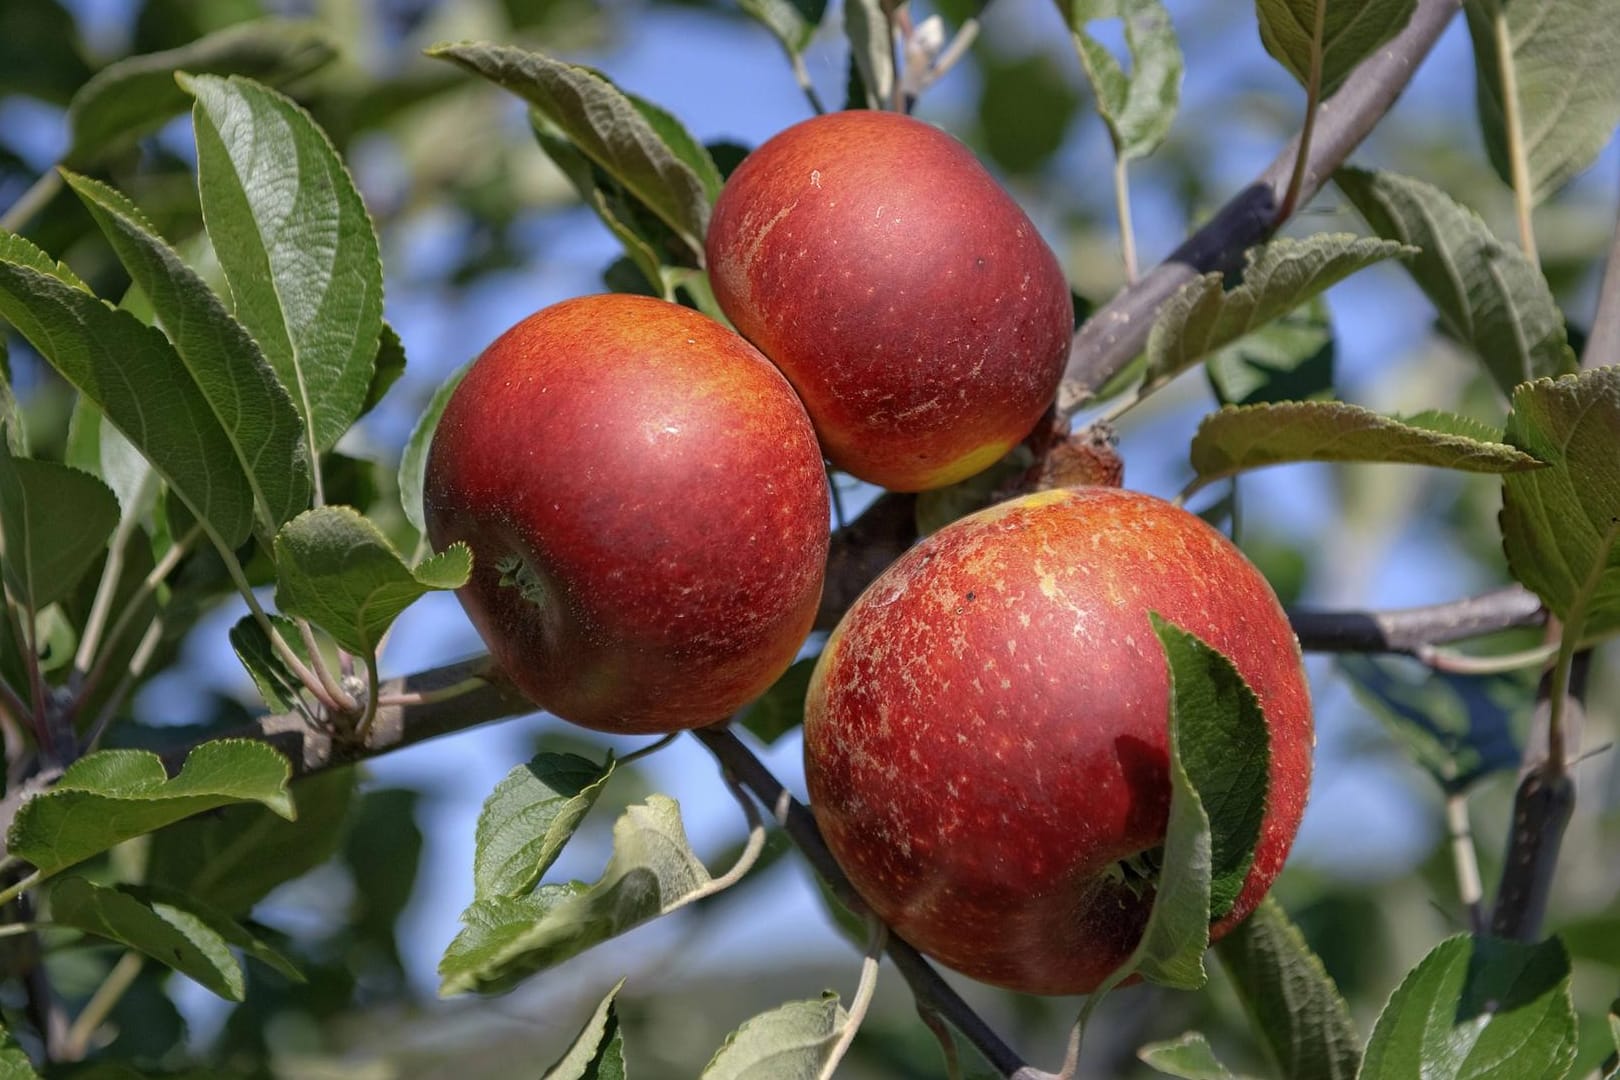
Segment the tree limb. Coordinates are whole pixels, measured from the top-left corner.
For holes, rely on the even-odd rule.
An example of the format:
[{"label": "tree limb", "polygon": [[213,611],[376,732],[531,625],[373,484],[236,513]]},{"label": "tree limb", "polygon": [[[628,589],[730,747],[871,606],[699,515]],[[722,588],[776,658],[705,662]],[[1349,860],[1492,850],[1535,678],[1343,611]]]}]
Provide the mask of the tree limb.
[{"label": "tree limb", "polygon": [[[1205,272],[1234,269],[1245,250],[1262,241],[1284,222],[1278,212],[1298,155],[1299,139],[1297,135],[1255,181],[1229,200],[1207,224],[1194,233],[1163,262],[1122,291],[1084,323],[1075,336],[1057,405],[1064,416],[1072,416],[1097,389],[1127,364],[1142,350],[1159,307],[1189,282]],[[1336,93],[1320,105],[1294,210],[1304,206],[1390,109],[1461,4],[1460,0],[1419,0],[1407,26],[1375,54],[1359,65]]]},{"label": "tree limb", "polygon": [[1298,608],[1287,613],[1305,651],[1394,653],[1416,655],[1426,647],[1473,638],[1512,628],[1541,626],[1547,619],[1539,598],[1521,586],[1514,585],[1448,603],[1385,611],[1323,611]]}]

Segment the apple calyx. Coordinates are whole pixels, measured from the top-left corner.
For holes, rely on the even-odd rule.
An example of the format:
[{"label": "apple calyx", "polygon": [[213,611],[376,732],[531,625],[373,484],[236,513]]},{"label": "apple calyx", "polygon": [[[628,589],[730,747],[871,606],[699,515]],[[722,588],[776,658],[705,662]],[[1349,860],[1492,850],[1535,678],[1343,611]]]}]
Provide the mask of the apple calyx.
[{"label": "apple calyx", "polygon": [[499,558],[495,565],[499,575],[498,584],[503,587],[516,588],[524,600],[538,609],[543,609],[549,597],[549,593],[542,578],[527,561],[515,554],[508,554]]}]

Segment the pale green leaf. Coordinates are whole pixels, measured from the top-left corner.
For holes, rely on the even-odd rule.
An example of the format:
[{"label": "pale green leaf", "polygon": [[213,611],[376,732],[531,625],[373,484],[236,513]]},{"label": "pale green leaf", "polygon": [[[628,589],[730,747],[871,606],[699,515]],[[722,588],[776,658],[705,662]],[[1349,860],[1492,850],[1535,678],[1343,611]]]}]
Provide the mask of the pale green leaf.
[{"label": "pale green leaf", "polygon": [[427,535],[422,500],[422,495],[428,454],[435,429],[441,416],[456,388],[470,367],[470,363],[456,369],[435,392],[412,430],[402,456],[398,473],[398,484],[400,499],[405,515],[421,536]]},{"label": "pale green leaf", "polygon": [[38,611],[69,594],[104,549],[119,517],[118,501],[111,490],[94,475],[57,463],[12,457],[9,446],[0,439],[0,569],[9,592],[30,611]]},{"label": "pale green leaf", "polygon": [[208,232],[236,303],[235,313],[256,340],[307,425],[312,460],[332,448],[361,412],[371,384],[382,324],[383,285],[377,238],[355,185],[327,137],[304,110],[290,99],[250,80],[197,75],[181,82],[196,100],[193,117],[198,150],[199,191]]},{"label": "pale green leaf", "polygon": [[[1620,65],[1613,62],[1620,53],[1620,4],[1612,0],[1468,0],[1465,7],[1476,63],[1476,95],[1479,118],[1490,162],[1505,184],[1514,184],[1506,121],[1504,64],[1511,65],[1532,203],[1541,202],[1590,165],[1611,138],[1620,119]],[[1498,46],[1497,17],[1505,19],[1509,47],[1505,55]]]},{"label": "pale green leaf", "polygon": [[140,750],[106,750],[86,756],[71,765],[52,788],[22,804],[8,834],[9,851],[49,875],[133,838],[144,835],[196,813],[239,802],[256,802],[291,820],[295,812],[287,787],[291,769],[285,757],[265,743],[227,738],[203,743],[191,751],[178,775],[169,779],[157,754]]},{"label": "pale green leaf", "polygon": [[1576,1055],[1576,1018],[1570,994],[1570,961],[1558,939],[1535,944],[1458,935],[1437,946],[1406,977],[1383,1010],[1368,1041],[1358,1080],[1504,1080],[1533,1077],[1555,1080],[1566,1075]]},{"label": "pale green leaf", "polygon": [[739,7],[770,30],[791,56],[799,56],[808,47],[825,13],[826,0],[739,0]]},{"label": "pale green leaf", "polygon": [[1564,319],[1541,272],[1515,247],[1500,243],[1478,215],[1432,185],[1398,174],[1341,168],[1334,180],[1377,234],[1420,249],[1405,264],[1452,334],[1477,354],[1505,394],[1520,382],[1543,376],[1554,376],[1574,370],[1575,358],[1568,344]]},{"label": "pale green leaf", "polygon": [[1417,464],[1478,473],[1504,473],[1539,469],[1541,462],[1529,453],[1501,441],[1497,432],[1461,417],[1432,412],[1405,418],[1387,417],[1355,405],[1333,401],[1311,401],[1225,407],[1203,419],[1190,447],[1190,461],[1202,484],[1250,469],[1301,461],[1371,462]]},{"label": "pale green leaf", "polygon": [[588,1019],[568,1051],[543,1074],[543,1080],[626,1080],[627,1073],[624,1059],[623,1036],[616,1010],[616,999],[626,980],[622,979],[610,989]]},{"label": "pale green leaf", "polygon": [[0,1080],[39,1080],[39,1075],[35,1070],[30,1059],[7,1029],[0,1027]]},{"label": "pale green leaf", "polygon": [[850,47],[853,69],[858,75],[866,96],[865,106],[872,109],[885,109],[891,107],[896,77],[893,40],[889,19],[881,0],[844,0],[844,31]]},{"label": "pale green leaf", "polygon": [[[1118,157],[1128,160],[1148,155],[1160,145],[1169,132],[1179,105],[1184,68],[1182,55],[1168,11],[1159,0],[1074,0],[1064,7],[1083,68],[1094,93],[1097,108],[1108,129]],[[1121,19],[1132,69],[1127,73],[1110,50],[1086,29],[1089,22],[1107,19]]]},{"label": "pale green leaf", "polygon": [[104,67],[75,93],[67,111],[72,143],[65,162],[81,169],[186,110],[189,100],[174,78],[177,72],[246,75],[274,85],[285,84],[322,68],[339,54],[329,29],[313,22],[266,20],[235,25],[167,51],[130,57]]},{"label": "pale green leaf", "polygon": [[310,463],[300,414],[245,328],[229,313],[216,294],[157,233],[145,216],[120,192],[89,178],[65,172],[66,180],[83,201],[134,282],[140,288],[233,446],[235,454],[251,483],[264,527],[270,531],[308,506],[311,492]]},{"label": "pale green leaf", "polygon": [[328,506],[311,510],[288,522],[277,535],[274,546],[278,585],[275,602],[284,613],[309,619],[327,631],[343,647],[368,658],[394,619],[418,598],[430,591],[455,589],[465,584],[471,569],[471,551],[462,543],[421,561],[415,568],[408,567],[376,525],[350,507]]},{"label": "pale green leaf", "polygon": [[710,882],[710,875],[689,846],[676,802],[664,795],[652,795],[643,803],[630,806],[614,825],[614,851],[601,878],[592,884],[543,885],[528,897],[475,900],[462,914],[463,928],[450,945],[439,964],[441,997],[468,990],[491,991],[507,989],[528,975],[566,960],[592,946],[677,908]]},{"label": "pale green leaf", "polygon": [[1188,1080],[1234,1080],[1234,1074],[1219,1061],[1203,1035],[1197,1032],[1187,1032],[1180,1037],[1143,1046],[1137,1052],[1138,1058],[1159,1073]]},{"label": "pale green leaf", "polygon": [[1248,918],[1228,932],[1214,949],[1283,1076],[1313,1077],[1322,1080],[1353,1080],[1360,1063],[1360,1041],[1347,1005],[1316,954],[1310,950],[1302,934],[1274,899],[1267,897]]},{"label": "pale green leaf", "polygon": [[70,384],[92,401],[142,453],[200,520],[209,526],[225,546],[235,547],[248,537],[253,523],[253,488],[241,468],[231,442],[201,390],[162,333],[90,294],[74,279],[49,271],[50,261],[20,238],[0,234],[0,316],[10,322]]},{"label": "pale green leaf", "polygon": [[818,1000],[789,1002],[752,1018],[730,1034],[702,1072],[700,1080],[814,1080],[820,1077],[848,1019],[836,993],[827,992]]},{"label": "pale green leaf", "polygon": [[656,124],[626,95],[594,70],[507,46],[467,43],[430,48],[429,55],[451,61],[527,100],[583,153],[668,225],[695,256],[701,256],[712,199],[705,180],[660,133]]},{"label": "pale green leaf", "polygon": [[516,897],[527,893],[560,853],[602,791],[613,770],[612,760],[600,765],[573,754],[541,753],[529,762],[513,769],[486,799],[477,824],[474,861],[475,899],[496,896]]},{"label": "pale green leaf", "polygon": [[1149,335],[1147,385],[1165,382],[1209,354],[1289,312],[1360,269],[1399,255],[1411,255],[1411,250],[1398,243],[1343,234],[1317,234],[1304,239],[1281,238],[1247,252],[1240,284],[1226,290],[1221,273],[1209,273],[1191,282],[1161,306]]},{"label": "pale green leaf", "polygon": [[1589,642],[1620,630],[1620,453],[1620,367],[1604,367],[1553,380],[1541,379],[1515,390],[1506,440],[1550,463],[1547,469],[1506,477],[1501,521],[1508,564],[1515,577],[1536,593],[1578,641]]},{"label": "pale green leaf", "polygon": [[[1416,6],[1416,0],[1257,0],[1261,40],[1268,52],[1304,86],[1308,86],[1316,61],[1315,54],[1320,47],[1320,93],[1324,98],[1335,90],[1357,65],[1405,27]],[[1324,30],[1318,42],[1315,32],[1316,20],[1320,12]]]},{"label": "pale green leaf", "polygon": [[4,440],[14,456],[20,457],[27,456],[29,452],[28,435],[18,403],[12,388],[8,348],[4,334],[0,332],[0,428],[4,434]]}]

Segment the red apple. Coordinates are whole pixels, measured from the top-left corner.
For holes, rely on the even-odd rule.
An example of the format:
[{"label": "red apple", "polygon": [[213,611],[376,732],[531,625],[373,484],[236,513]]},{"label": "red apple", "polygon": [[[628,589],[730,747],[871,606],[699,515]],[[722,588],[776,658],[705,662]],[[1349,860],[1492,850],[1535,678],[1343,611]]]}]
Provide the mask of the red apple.
[{"label": "red apple", "polygon": [[628,733],[671,731],[718,721],[758,695],[791,663],[811,626],[820,596],[828,541],[828,501],[823,460],[807,416],[789,384],[765,358],[731,330],[687,308],[644,297],[604,295],[566,301],[532,315],[503,334],[472,365],[442,414],[430,449],[423,492],[428,532],[435,549],[464,540],[476,556],[471,580],[458,594],[475,627],[518,688],[541,707],[585,727]]},{"label": "red apple", "polygon": [[1025,437],[1052,400],[1064,369],[1072,326],[1072,300],[1061,266],[1021,209],[957,140],[928,124],[891,112],[853,111],[820,116],[786,129],[755,150],[732,175],[718,199],[707,235],[708,266],[716,296],[731,322],[783,370],[805,403],[830,461],[859,478],[902,492],[943,486],[984,470]]},{"label": "red apple", "polygon": [[1122,883],[1119,865],[1162,844],[1167,826],[1169,685],[1166,663],[1148,615],[1154,611],[1225,653],[1258,696],[1272,740],[1269,797],[1252,866],[1232,911],[1211,929],[1215,938],[1254,910],[1283,865],[1301,818],[1309,784],[1314,729],[1298,643],[1269,584],[1230,542],[1195,516],[1149,496],[1115,488],[1052,490],[1009,501],[953,523],[910,550],[868,588],[834,632],[813,674],[806,710],[804,754],[812,809],[831,849],[861,896],[899,935],[930,956],[976,979],[1029,993],[1087,993],[1126,959],[1137,942],[1152,900]]}]

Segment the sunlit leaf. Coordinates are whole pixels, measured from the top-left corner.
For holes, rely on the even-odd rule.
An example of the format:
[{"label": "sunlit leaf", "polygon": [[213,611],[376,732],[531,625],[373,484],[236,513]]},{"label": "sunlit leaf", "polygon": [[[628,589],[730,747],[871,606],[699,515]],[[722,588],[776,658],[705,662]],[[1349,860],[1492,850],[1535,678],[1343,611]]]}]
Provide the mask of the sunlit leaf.
[{"label": "sunlit leaf", "polygon": [[475,899],[496,896],[516,897],[527,893],[560,853],[602,791],[613,770],[612,759],[601,765],[576,755],[547,752],[511,770],[485,801],[477,824],[474,860]]},{"label": "sunlit leaf", "polygon": [[[1059,0],[1069,22],[1084,71],[1092,87],[1099,112],[1108,129],[1118,156],[1127,160],[1151,154],[1168,134],[1179,106],[1183,67],[1182,55],[1168,11],[1159,0]],[[1085,28],[1092,20],[1120,19],[1132,69],[1127,73],[1109,49]]]},{"label": "sunlit leaf", "polygon": [[1142,1046],[1137,1053],[1138,1058],[1159,1073],[1188,1080],[1234,1080],[1234,1074],[1219,1062],[1204,1036],[1197,1032],[1188,1032],[1175,1039]]},{"label": "sunlit leaf", "polygon": [[563,1057],[543,1074],[543,1080],[625,1080],[627,1075],[624,1058],[623,1037],[616,1010],[616,999],[626,980],[621,979],[606,994]]},{"label": "sunlit leaf", "polygon": [[428,453],[433,435],[439,420],[452,395],[469,368],[469,363],[453,372],[435,392],[414,427],[407,441],[399,466],[398,483],[401,504],[407,518],[422,537],[427,534],[422,502],[422,494]]},{"label": "sunlit leaf", "polygon": [[1247,405],[1332,397],[1336,348],[1334,329],[1325,299],[1321,295],[1209,356],[1205,368],[1219,404]]},{"label": "sunlit leaf", "polygon": [[739,0],[739,7],[768,28],[791,56],[799,56],[808,46],[825,14],[828,0]]},{"label": "sunlit leaf", "polygon": [[893,38],[888,15],[881,0],[844,0],[844,30],[850,46],[851,64],[865,90],[865,107],[875,109],[889,108],[892,101],[896,77]]},{"label": "sunlit leaf", "polygon": [[770,1076],[782,1080],[812,1080],[821,1075],[848,1019],[836,993],[827,992],[819,1000],[790,1002],[751,1018],[728,1037],[701,1074],[700,1080],[751,1080]]},{"label": "sunlit leaf", "polygon": [[[1308,85],[1316,54],[1320,50],[1320,88],[1323,96],[1333,93],[1355,67],[1406,26],[1416,6],[1416,0],[1256,0],[1261,38],[1268,52],[1303,85]],[[1314,32],[1320,4],[1324,30],[1319,41]]]}]

